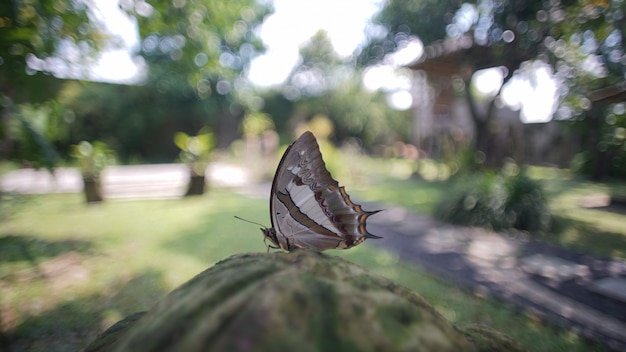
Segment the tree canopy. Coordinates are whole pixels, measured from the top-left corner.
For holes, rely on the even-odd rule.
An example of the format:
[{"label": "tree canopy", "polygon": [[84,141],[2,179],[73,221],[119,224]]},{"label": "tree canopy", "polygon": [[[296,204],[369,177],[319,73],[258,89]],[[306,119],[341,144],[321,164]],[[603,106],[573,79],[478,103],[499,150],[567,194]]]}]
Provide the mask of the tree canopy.
[{"label": "tree canopy", "polygon": [[[492,54],[498,56],[503,65],[511,69],[511,74],[523,61],[536,58],[547,60],[555,65],[573,57],[565,57],[578,53],[578,58],[595,54],[614,76],[623,76],[624,64],[620,61],[623,55],[624,13],[626,6],[623,1],[597,0],[576,1],[572,0],[555,1],[507,0],[498,1],[484,0],[461,1],[457,0],[434,1],[430,0],[390,0],[372,22],[380,29],[374,32],[359,58],[361,64],[370,64],[382,60],[386,54],[393,52],[413,36],[417,36],[426,46],[442,40],[470,36],[476,45],[494,47]],[[485,58],[475,57],[471,60],[479,62]],[[506,65],[510,59],[516,66]]]},{"label": "tree canopy", "polygon": [[279,129],[285,129],[289,121],[293,125],[310,121],[316,117],[328,119],[333,125],[333,137],[337,142],[353,136],[359,138],[365,147],[369,148],[379,143],[390,143],[398,139],[406,139],[408,112],[391,109],[383,92],[370,92],[364,87],[362,79],[362,70],[356,67],[350,58],[341,58],[334,49],[326,32],[320,30],[304,45],[300,48],[300,60],[283,85],[276,91],[266,94],[266,111],[273,116]]},{"label": "tree canopy", "polygon": [[[553,77],[559,85],[559,106],[556,117],[563,119],[582,118],[585,122],[592,105],[590,98],[594,90],[624,82],[626,71],[624,44],[626,3],[622,1],[592,0],[533,1],[529,0],[470,0],[466,1],[452,0],[439,1],[425,0],[389,0],[374,20],[374,29],[368,43],[359,55],[358,62],[362,65],[369,65],[382,61],[386,55],[395,51],[416,36],[426,45],[434,44],[446,40],[470,39],[473,47],[489,48],[488,51],[469,52],[461,58],[463,66],[469,68],[469,75],[463,76],[467,84],[473,73],[487,62],[494,66],[505,66],[503,86],[525,62],[535,60],[543,61],[552,68]],[[473,116],[477,127],[477,136],[487,135],[491,117],[489,114],[481,116]],[[613,135],[623,126],[614,124],[609,129]],[[471,91],[465,90],[471,105],[472,96]],[[623,139],[619,140],[617,148],[623,146]],[[480,149],[481,142],[478,137],[477,144]],[[595,141],[601,137],[589,138]]]},{"label": "tree canopy", "polygon": [[142,44],[139,53],[147,62],[149,69],[147,84],[155,85],[161,90],[187,91],[192,90],[197,99],[203,100],[225,96],[235,100],[240,97],[233,96],[243,83],[243,72],[253,58],[263,50],[263,44],[254,31],[271,9],[252,0],[230,1],[226,3],[216,0],[194,1],[174,1],[156,0],[150,2],[147,9],[137,6],[126,9],[137,18]]},{"label": "tree canopy", "polygon": [[[17,151],[17,158],[36,162],[37,166],[41,165],[51,168],[58,157],[48,137],[59,136],[57,119],[62,116],[62,109],[50,99],[55,98],[64,82],[59,78],[78,77],[98,51],[105,38],[101,30],[101,24],[95,19],[86,2],[80,1],[67,2],[52,0],[17,0],[0,2],[0,96],[3,101],[0,105],[0,155],[6,157],[16,153],[14,144],[19,140],[20,147]],[[28,103],[21,111],[15,104]],[[32,104],[43,104],[39,108]]]},{"label": "tree canopy", "polygon": [[205,126],[209,126],[216,132],[218,146],[225,146],[236,137],[238,125],[244,113],[255,100],[255,94],[246,81],[244,75],[250,60],[264,49],[254,30],[272,9],[251,0],[232,1],[227,4],[219,1],[157,1],[144,2],[122,2],[122,8],[137,19],[141,43],[137,54],[143,58],[148,69],[145,81],[141,85],[121,87],[107,84],[77,83],[66,88],[63,101],[77,114],[71,130],[84,139],[103,139],[116,148],[124,160],[134,157],[152,161],[171,161],[177,150],[172,141],[173,132],[181,131],[194,135]]},{"label": "tree canopy", "polygon": [[27,101],[32,102],[43,101],[55,96],[56,89],[61,83],[54,77],[71,77],[84,67],[85,61],[93,58],[105,38],[101,30],[101,24],[91,16],[88,4],[82,1],[30,0],[0,2],[0,93],[16,102]]}]

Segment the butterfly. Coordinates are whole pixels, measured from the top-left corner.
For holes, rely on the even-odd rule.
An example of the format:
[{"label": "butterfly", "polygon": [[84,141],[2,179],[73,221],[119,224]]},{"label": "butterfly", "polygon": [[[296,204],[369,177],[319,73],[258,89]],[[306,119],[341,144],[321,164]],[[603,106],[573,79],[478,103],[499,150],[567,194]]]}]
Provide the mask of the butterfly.
[{"label": "butterfly", "polygon": [[366,219],[380,211],[364,211],[359,204],[353,203],[345,190],[329,173],[322,158],[317,141],[311,132],[307,131],[289,146],[282,157],[273,180],[270,196],[270,204],[271,228],[261,228],[265,239],[273,243],[267,248],[280,248],[289,251],[299,248],[308,248],[320,251],[335,248],[345,249],[358,245],[368,238],[382,238],[368,232],[366,228]]}]

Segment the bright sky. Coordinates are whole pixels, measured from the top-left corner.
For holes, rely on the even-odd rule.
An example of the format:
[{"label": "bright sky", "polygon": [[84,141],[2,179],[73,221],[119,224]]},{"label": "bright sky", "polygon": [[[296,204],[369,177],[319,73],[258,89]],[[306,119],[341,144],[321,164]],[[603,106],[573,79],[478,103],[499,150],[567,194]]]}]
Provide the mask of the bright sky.
[{"label": "bright sky", "polygon": [[129,50],[139,45],[139,38],[138,29],[135,21],[120,10],[117,1],[103,0],[96,0],[98,11],[95,12],[99,19],[104,22],[110,35],[117,37],[123,41],[122,47],[109,50],[104,52],[101,57],[98,64],[93,70],[91,79],[116,83],[133,83],[141,80],[141,76],[145,67],[143,62],[138,58],[132,58],[129,53]]},{"label": "bright sky", "polygon": [[327,32],[335,50],[341,57],[346,57],[352,54],[359,45],[365,42],[364,32],[366,24],[379,7],[382,0],[274,0],[275,12],[265,20],[259,33],[266,46],[266,53],[252,62],[248,75],[252,82],[261,86],[269,86],[279,84],[285,80],[298,60],[299,47],[306,43],[317,31],[323,30]]},{"label": "bright sky", "polygon": [[[528,80],[523,78],[518,75],[513,77],[502,90],[501,97],[505,104],[514,109],[520,109],[520,118],[522,122],[549,122],[552,118],[552,114],[555,108],[555,97],[558,89],[555,82],[551,77],[551,72],[549,66],[538,61],[533,64],[532,71],[526,71],[526,74],[532,74],[536,85],[534,88]],[[481,70],[474,75],[474,83],[477,89],[486,94],[493,95],[497,93],[498,88],[502,83],[502,71],[498,68]]]},{"label": "bright sky", "polygon": [[[337,53],[343,57],[347,57],[366,41],[365,33],[366,25],[382,4],[384,0],[274,0],[274,13],[266,18],[259,30],[259,34],[266,46],[266,52],[252,61],[247,75],[256,86],[271,86],[280,84],[285,80],[298,61],[299,48],[304,44],[319,30],[326,31]],[[106,52],[93,72],[92,79],[118,83],[133,83],[141,80],[141,75],[145,73],[145,66],[141,59],[130,57],[128,49],[140,44],[136,24],[118,9],[117,1],[97,0],[98,8],[110,32],[123,38],[125,48],[120,48]],[[412,103],[410,73],[399,71],[394,68],[408,63],[419,55],[422,50],[421,42],[417,41],[408,44],[405,49],[388,57],[384,65],[375,66],[367,70],[364,77],[364,83],[368,89],[384,89],[389,92],[389,103],[399,109],[409,109]],[[556,88],[549,76],[549,71],[540,68],[534,78],[540,83],[534,88],[522,80],[513,80],[503,92],[503,99],[507,104],[521,109],[521,119],[526,122],[550,120],[553,104],[553,98]],[[492,91],[494,86],[501,83],[501,76],[498,70],[485,70],[474,79],[479,89],[484,92]]]},{"label": "bright sky", "polygon": [[[343,57],[350,56],[365,39],[364,32],[366,24],[379,7],[383,0],[274,0],[274,13],[266,18],[260,29],[259,33],[267,49],[263,55],[254,59],[247,75],[254,84],[261,86],[277,85],[284,81],[298,61],[299,48],[304,44],[319,30],[326,30],[337,53]],[[133,60],[124,48],[106,52],[94,70],[94,79],[123,83],[131,82],[135,79],[134,75],[142,70],[143,64]],[[120,36],[128,49],[138,44],[139,40],[135,23],[128,20],[127,16],[119,10],[116,1],[104,0],[97,0],[100,15],[105,21],[111,34]]]}]

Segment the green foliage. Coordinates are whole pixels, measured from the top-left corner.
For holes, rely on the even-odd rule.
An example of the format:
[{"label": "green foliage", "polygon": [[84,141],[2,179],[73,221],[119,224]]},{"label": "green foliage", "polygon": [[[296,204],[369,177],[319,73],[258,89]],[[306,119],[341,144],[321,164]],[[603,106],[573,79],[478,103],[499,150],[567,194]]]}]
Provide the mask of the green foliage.
[{"label": "green foliage", "polygon": [[303,95],[294,100],[286,99],[285,94],[274,91],[266,94],[265,99],[267,103],[264,110],[273,117],[277,130],[284,130],[298,124],[309,123],[317,116],[324,116],[332,122],[333,128],[333,134],[331,138],[338,142],[354,137],[359,138],[363,146],[368,149],[378,144],[389,144],[399,139],[404,139],[408,137],[410,115],[409,111],[400,111],[392,109],[387,103],[384,93],[380,92],[369,92],[363,86],[358,72],[353,72],[353,74],[338,81],[334,89],[324,91],[318,95]]},{"label": "green foliage", "polygon": [[301,61],[293,70],[290,75],[284,88],[293,99],[306,97],[319,96],[330,90],[334,90],[343,79],[346,72],[346,66],[335,51],[333,46],[326,32],[321,30],[316,33],[308,42],[307,44],[301,47],[299,52]]},{"label": "green foliage", "polygon": [[214,135],[208,128],[204,128],[195,136],[190,136],[183,132],[177,132],[174,136],[174,142],[181,151],[179,155],[180,160],[188,165],[195,175],[204,175],[210,156],[210,154],[214,146]]},{"label": "green foliage", "polygon": [[393,0],[387,2],[380,13],[374,17],[373,23],[382,27],[384,32],[370,37],[369,42],[358,58],[359,62],[364,65],[370,65],[381,61],[386,54],[395,50],[412,35],[416,35],[427,44],[446,38],[446,28],[455,12],[460,8],[461,2],[457,0],[433,1],[423,1],[413,0],[409,1]]},{"label": "green foliage", "polygon": [[[49,74],[68,74],[59,70],[64,66],[75,69],[78,62],[73,62],[68,57],[85,61],[93,56],[99,48],[104,37],[96,23],[91,21],[88,15],[89,9],[85,2],[78,1],[62,2],[55,0],[31,0],[27,1],[0,1],[0,92],[16,102],[40,102],[55,97],[59,81]],[[66,49],[81,51],[76,55],[67,55]]]},{"label": "green foliage", "polygon": [[64,123],[62,119],[63,106],[57,102],[51,101],[40,104],[21,104],[17,106],[12,105],[11,101],[7,97],[6,103],[7,112],[11,118],[8,125],[7,134],[16,144],[15,151],[9,156],[24,163],[28,163],[36,168],[43,167],[51,171],[58,161],[59,157],[56,149],[53,143],[62,139],[65,135]]},{"label": "green foliage", "polygon": [[505,179],[505,185],[507,197],[505,205],[505,212],[507,219],[507,225],[517,229],[529,231],[540,231],[547,230],[550,224],[550,212],[547,206],[547,200],[542,186],[538,181],[533,179],[522,173],[518,173]]},{"label": "green foliage", "polygon": [[264,97],[266,103],[264,109],[273,119],[278,131],[290,130],[299,125],[310,123],[318,116],[324,116],[332,122],[333,127],[331,139],[337,142],[356,137],[366,148],[385,143],[389,144],[397,140],[406,138],[408,130],[409,112],[393,110],[388,104],[384,92],[371,92],[365,89],[362,80],[362,71],[355,68],[353,62],[340,58],[333,48],[332,44],[324,31],[319,31],[300,50],[300,63],[293,70],[280,91],[268,91]]},{"label": "green foliage", "polygon": [[[370,65],[381,62],[385,57],[417,36],[426,45],[449,41],[444,47],[451,48],[459,44],[457,39],[470,39],[473,46],[459,55],[457,65],[464,68],[464,73],[460,73],[468,83],[471,75],[482,67],[505,66],[507,70],[503,84],[515,76],[527,79],[533,86],[537,81],[523,69],[529,61],[544,62],[551,66],[554,79],[560,86],[556,116],[561,119],[579,118],[583,127],[579,130],[584,139],[590,142],[585,147],[590,153],[589,161],[594,164],[604,149],[610,149],[593,120],[599,120],[605,125],[604,117],[588,114],[599,104],[591,99],[595,90],[612,86],[620,87],[626,74],[626,65],[623,59],[626,30],[622,16],[626,9],[626,1],[523,1],[505,0],[496,2],[482,0],[456,1],[389,0],[373,20],[374,34],[360,54],[358,60],[361,65]],[[483,114],[472,108],[472,116],[476,125],[475,148],[486,153],[486,166],[497,166],[499,162],[488,149],[490,136],[489,125],[490,113]],[[620,155],[610,156],[612,160],[599,162],[601,169],[624,162],[623,150],[610,151]],[[471,102],[474,98],[467,84],[466,93]],[[595,164],[591,168],[599,169]]]},{"label": "green foliage", "polygon": [[[65,76],[79,71],[79,65],[89,63],[101,46],[104,38],[97,23],[91,21],[88,14],[90,8],[81,1],[60,2],[56,0],[30,0],[26,1],[0,1],[0,96],[2,100],[0,107],[0,143],[6,146],[16,145],[15,149],[5,149],[0,156],[19,160],[26,163],[33,163],[35,167],[53,168],[59,158],[52,143],[67,137],[63,134],[67,131],[59,114],[61,107],[54,99],[58,93],[63,81],[56,76]],[[13,104],[19,104],[17,108]]]},{"label": "green foliage", "polygon": [[369,92],[365,90],[359,78],[355,76],[345,80],[335,91],[331,92],[324,97],[326,108],[322,99],[317,100],[317,108],[323,112],[327,109],[327,114],[335,124],[337,136],[343,139],[350,136],[360,137],[366,146],[370,147],[378,143],[385,143],[390,144],[394,141],[405,139],[408,135],[410,115],[409,111],[400,111],[392,109],[387,103],[384,93],[380,92]]},{"label": "green foliage", "polygon": [[99,141],[95,141],[91,143],[82,140],[79,144],[72,145],[69,152],[70,156],[78,160],[83,177],[87,179],[98,179],[100,174],[105,167],[114,163],[116,159],[115,152],[108,147],[106,143]]},{"label": "green foliage", "polygon": [[[581,174],[597,178],[610,177],[626,179],[626,103],[618,103],[610,105],[603,109],[598,109],[599,111],[594,115],[584,120],[579,120],[574,122],[571,128],[585,136],[588,147],[578,154],[572,162],[572,169]],[[603,174],[598,174],[598,170],[603,170]]]},{"label": "green foliage", "polygon": [[215,100],[225,102],[238,99],[237,94],[233,94],[235,85],[242,77],[243,70],[254,56],[263,50],[262,42],[257,38],[256,28],[270,11],[269,7],[251,0],[231,1],[227,4],[213,0],[172,2],[168,0],[153,0],[145,7],[131,7],[127,9],[138,21],[140,34],[143,43],[140,54],[144,57],[149,67],[147,83],[154,86],[167,95],[192,94],[198,100]]},{"label": "green foliage", "polygon": [[25,205],[27,201],[26,197],[20,194],[0,191],[0,223],[5,221],[15,214]]},{"label": "green foliage", "polygon": [[204,125],[216,123],[217,107],[205,102],[198,102],[194,97],[183,94],[169,95],[159,92],[157,88],[149,85],[141,86],[122,86],[90,82],[70,82],[64,88],[62,95],[63,102],[73,111],[73,118],[69,128],[74,143],[83,140],[104,140],[117,151],[121,159],[126,161],[132,158],[139,158],[150,161],[168,162],[177,156],[178,150],[172,143],[162,143],[165,138],[169,139],[176,130],[196,131]]},{"label": "green foliage", "polygon": [[270,130],[275,130],[275,126],[273,121],[270,115],[262,112],[255,111],[253,112],[247,113],[242,122],[242,127],[244,135],[259,135],[264,132]]},{"label": "green foliage", "polygon": [[[623,37],[626,30],[622,24],[622,14],[626,6],[622,1],[583,2],[571,1],[548,2],[503,0],[497,3],[481,0],[460,1],[456,0],[436,1],[404,0],[392,0],[387,2],[380,13],[374,18],[373,23],[381,27],[376,35],[372,36],[359,58],[359,62],[367,65],[382,60],[385,55],[396,50],[413,36],[419,37],[426,46],[445,39],[456,39],[467,34],[476,45],[496,48],[491,53],[498,60],[493,64],[506,66],[511,74],[523,62],[539,55],[548,55],[557,72],[567,70],[569,74],[563,73],[562,79],[575,79],[588,70],[580,65],[590,55],[601,55],[608,71],[615,71],[605,77],[623,78],[624,66],[619,59],[624,52],[619,38]],[[476,57],[464,57],[463,61],[475,63],[495,58]]]},{"label": "green foliage", "polygon": [[460,174],[469,175],[479,172],[484,161],[484,155],[482,152],[478,152],[468,147],[464,147],[452,155],[446,163],[449,167],[452,175]]},{"label": "green foliage", "polygon": [[473,226],[490,227],[498,229],[503,227],[501,223],[505,198],[506,196],[504,192],[503,185],[495,182],[496,176],[492,174],[484,174],[486,175],[474,176],[468,179],[464,177],[463,182],[455,185],[447,196],[440,201],[435,211],[435,216],[443,220],[455,223]]},{"label": "green foliage", "polygon": [[[524,175],[539,183],[544,191],[543,195],[549,206],[550,214],[549,228],[537,234],[544,240],[580,252],[586,252],[605,257],[619,258],[621,260],[626,258],[626,227],[623,226],[624,216],[610,207],[585,207],[580,205],[588,203],[587,199],[597,199],[604,196],[626,194],[626,182],[616,180],[609,183],[597,183],[574,177],[570,170],[545,167],[536,167],[530,166],[525,168]],[[452,180],[440,181],[436,177],[426,178],[407,178],[411,171],[408,165],[409,161],[398,159],[366,159],[359,162],[367,171],[368,176],[377,181],[369,183],[366,189],[349,189],[355,197],[374,202],[383,202],[401,205],[413,211],[432,216],[441,200],[450,198],[453,191],[460,188],[461,182],[470,182],[479,176],[456,175]],[[402,173],[394,174],[404,169]]]},{"label": "green foliage", "polygon": [[529,231],[540,231],[548,229],[550,216],[541,184],[522,173],[505,174],[486,173],[469,176],[460,176],[455,179],[456,183],[448,194],[441,199],[435,210],[435,216],[442,220],[464,225],[485,227],[497,230],[512,228]]},{"label": "green foliage", "polygon": [[73,140],[103,140],[116,149],[123,160],[138,159],[154,162],[169,162],[177,155],[178,151],[172,143],[162,143],[177,131],[192,133],[204,126],[210,126],[221,133],[215,135],[217,145],[225,146],[237,136],[238,123],[249,105],[258,100],[245,81],[244,69],[263,48],[255,30],[270,10],[268,6],[250,0],[232,1],[227,4],[212,0],[171,2],[163,0],[154,0],[135,7],[133,1],[121,4],[122,8],[137,19],[142,45],[139,53],[145,61],[148,69],[146,78],[142,85],[130,86],[76,82],[67,85],[62,93],[64,102],[75,111],[75,120],[71,127]]}]

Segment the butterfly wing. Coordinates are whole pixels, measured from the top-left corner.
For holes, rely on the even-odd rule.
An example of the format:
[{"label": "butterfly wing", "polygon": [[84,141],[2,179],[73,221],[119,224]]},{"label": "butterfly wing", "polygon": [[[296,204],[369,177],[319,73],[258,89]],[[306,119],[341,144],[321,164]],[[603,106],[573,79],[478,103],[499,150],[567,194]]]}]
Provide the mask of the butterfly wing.
[{"label": "butterfly wing", "polygon": [[375,212],[363,211],[360,205],[353,203],[343,187],[340,187],[327,170],[315,138],[311,132],[304,132],[287,150],[280,161],[272,186],[270,205],[270,214],[274,231],[272,240],[283,249],[290,250],[297,248],[313,248],[321,251],[332,248],[349,248],[362,242],[367,238],[379,238],[366,231],[366,219]]}]

